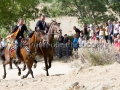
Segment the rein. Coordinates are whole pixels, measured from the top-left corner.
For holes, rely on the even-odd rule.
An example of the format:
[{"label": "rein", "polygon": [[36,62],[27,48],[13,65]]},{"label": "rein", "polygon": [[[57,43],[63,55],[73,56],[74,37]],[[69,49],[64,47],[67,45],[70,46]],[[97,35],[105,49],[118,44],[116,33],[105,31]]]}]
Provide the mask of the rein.
[{"label": "rein", "polygon": [[[28,47],[27,49],[29,49],[29,50],[26,51],[29,53],[33,55],[36,55],[37,53],[38,46],[36,46],[40,43],[38,42],[37,44],[37,38],[40,38],[38,32],[35,31],[33,34],[35,34],[34,39],[34,41],[30,42],[28,40],[28,45],[24,45]],[[30,47],[32,44],[35,49],[35,52],[32,52],[30,51]],[[32,38],[32,37],[31,36],[31,38]],[[28,51],[29,51],[30,52],[28,52]]]}]

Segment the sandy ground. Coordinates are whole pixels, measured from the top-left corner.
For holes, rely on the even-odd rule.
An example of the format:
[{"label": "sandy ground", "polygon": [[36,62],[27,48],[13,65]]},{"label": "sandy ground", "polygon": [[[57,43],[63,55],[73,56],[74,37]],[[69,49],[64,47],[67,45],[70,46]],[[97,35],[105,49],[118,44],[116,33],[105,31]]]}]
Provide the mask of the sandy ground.
[{"label": "sandy ground", "polygon": [[[54,61],[52,64],[52,68],[49,70],[50,76],[45,76],[45,72],[46,71],[42,70],[42,66],[44,66],[44,64],[43,62],[39,62],[37,68],[33,70],[35,76],[34,80],[30,75],[27,79],[21,79],[20,80],[21,76],[17,76],[17,68],[16,70],[15,66],[13,70],[8,70],[7,68],[7,77],[5,80],[1,79],[0,80],[0,90],[120,90],[120,64],[116,62],[114,64],[105,66],[93,66],[88,68],[84,68],[84,65],[81,67],[74,69],[70,67],[71,63],[70,62],[64,63],[60,61]],[[1,69],[0,78],[1,78],[3,74],[2,64],[1,66],[0,64],[0,71]],[[22,71],[22,75],[26,73],[27,69],[26,71]]]},{"label": "sandy ground", "polygon": [[[61,62],[55,61],[53,61],[52,66],[49,70],[50,74],[49,72],[50,75],[61,74],[65,74],[71,71],[72,69],[67,65],[69,64],[64,63],[60,61]],[[17,76],[18,71],[15,65],[13,63],[13,69],[11,69],[13,70],[9,69],[9,65],[6,66],[7,75],[5,80],[17,79],[21,79],[21,77],[19,76]],[[38,68],[32,68],[35,78],[37,75],[46,75],[46,73],[42,68],[45,66],[44,61],[40,61],[42,62],[38,62],[37,67]],[[4,66],[0,65],[0,71],[1,71],[0,75],[0,79],[2,79],[3,74],[4,70],[3,72],[3,67]],[[27,73],[27,68],[26,70],[21,72],[23,76],[24,75]],[[19,66],[22,70],[23,65],[24,64],[20,64]],[[31,78],[33,76],[29,75],[28,78]]]}]

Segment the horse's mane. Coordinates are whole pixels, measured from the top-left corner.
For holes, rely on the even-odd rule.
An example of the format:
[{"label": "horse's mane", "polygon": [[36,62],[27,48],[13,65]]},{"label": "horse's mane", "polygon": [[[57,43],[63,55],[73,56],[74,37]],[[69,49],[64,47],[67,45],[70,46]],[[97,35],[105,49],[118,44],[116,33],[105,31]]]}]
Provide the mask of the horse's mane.
[{"label": "horse's mane", "polygon": [[29,31],[28,33],[28,37],[31,38],[33,35],[35,31]]},{"label": "horse's mane", "polygon": [[51,32],[52,25],[58,22],[54,21],[52,21],[50,24],[49,30],[48,33]]}]

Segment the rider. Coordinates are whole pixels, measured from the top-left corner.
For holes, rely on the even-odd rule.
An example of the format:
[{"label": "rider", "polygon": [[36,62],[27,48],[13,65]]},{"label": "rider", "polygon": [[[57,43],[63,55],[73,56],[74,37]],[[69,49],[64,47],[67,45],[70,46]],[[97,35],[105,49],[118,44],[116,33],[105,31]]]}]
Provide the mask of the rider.
[{"label": "rider", "polygon": [[47,32],[47,28],[45,20],[45,15],[41,15],[41,16],[40,20],[36,23],[36,27],[41,33],[45,34]]},{"label": "rider", "polygon": [[18,19],[18,24],[14,26],[13,31],[12,29],[12,33],[16,32],[16,29],[17,31],[19,27],[19,30],[15,39],[16,53],[16,62],[18,62],[19,58],[20,47],[21,39],[24,38],[24,34],[23,36],[25,30],[27,34],[28,32],[27,28],[25,24],[23,24],[23,19],[21,18]]}]

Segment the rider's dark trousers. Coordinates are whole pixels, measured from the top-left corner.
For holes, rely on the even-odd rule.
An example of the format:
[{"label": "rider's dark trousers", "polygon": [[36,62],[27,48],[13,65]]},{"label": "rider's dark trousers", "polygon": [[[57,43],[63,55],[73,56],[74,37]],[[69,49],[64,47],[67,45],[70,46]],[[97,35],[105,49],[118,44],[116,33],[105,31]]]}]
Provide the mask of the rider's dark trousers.
[{"label": "rider's dark trousers", "polygon": [[17,38],[15,41],[16,53],[16,58],[20,57],[19,56],[20,48],[21,42],[21,38]]}]

